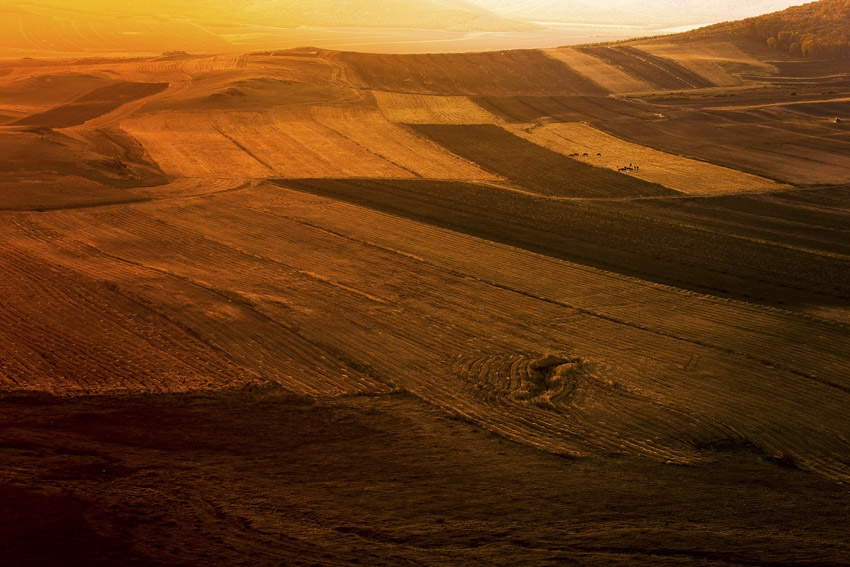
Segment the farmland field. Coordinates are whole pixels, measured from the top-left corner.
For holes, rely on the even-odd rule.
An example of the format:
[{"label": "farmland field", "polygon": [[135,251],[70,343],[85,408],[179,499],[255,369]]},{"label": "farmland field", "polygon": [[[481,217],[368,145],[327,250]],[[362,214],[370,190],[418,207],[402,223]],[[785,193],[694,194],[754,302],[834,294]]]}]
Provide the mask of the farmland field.
[{"label": "farmland field", "polygon": [[522,125],[508,129],[516,134],[537,144],[566,155],[575,155],[584,162],[599,167],[617,170],[633,165],[638,169],[630,168],[627,175],[659,184],[682,193],[693,195],[778,191],[790,187],[770,180],[708,163],[658,151],[611,136],[583,123],[556,123],[544,125]]},{"label": "farmland field", "polygon": [[680,65],[671,59],[657,56],[630,46],[624,46],[612,47],[602,46],[596,47],[582,48],[583,53],[601,59],[609,64],[623,69],[626,73],[652,85],[656,89],[661,90],[701,88],[715,86],[709,79],[691,70]]},{"label": "farmland field", "polygon": [[[835,62],[796,60],[727,34],[674,36],[618,44],[477,53],[379,54],[304,48],[241,52],[215,47],[224,37],[261,46],[253,26],[137,21],[138,36],[109,35],[98,21],[76,26],[56,11],[16,13],[0,48],[50,33],[76,54],[107,43],[101,55],[0,60],[0,345],[0,563],[16,566],[565,565],[850,566],[846,528],[850,499],[850,124],[847,70]],[[139,52],[182,33],[198,46],[196,52]]]},{"label": "farmland field", "polygon": [[505,177],[520,187],[543,195],[573,197],[617,197],[670,195],[678,193],[656,184],[617,174],[606,169],[595,167],[552,151],[530,142],[494,125],[415,125],[414,129],[457,154],[481,165],[484,169]]},{"label": "farmland field", "polygon": [[350,67],[352,79],[355,85],[364,85],[376,90],[417,94],[474,95],[519,94],[579,94],[598,95],[607,94],[603,88],[556,59],[551,58],[536,50],[516,50],[501,52],[463,54],[382,55],[343,53],[339,55],[339,60]]}]

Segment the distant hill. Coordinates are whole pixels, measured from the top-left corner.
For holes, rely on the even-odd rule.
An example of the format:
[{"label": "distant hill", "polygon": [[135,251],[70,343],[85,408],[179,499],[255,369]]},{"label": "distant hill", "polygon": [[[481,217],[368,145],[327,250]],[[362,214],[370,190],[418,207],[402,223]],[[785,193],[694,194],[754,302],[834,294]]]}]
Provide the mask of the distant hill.
[{"label": "distant hill", "polygon": [[801,2],[793,0],[715,0],[708,2],[701,0],[609,0],[602,2],[591,0],[472,0],[477,4],[506,17],[535,21],[604,24],[617,24],[675,26],[702,24],[740,19],[782,9]]},{"label": "distant hill", "polygon": [[769,14],[715,27],[717,29],[744,34],[760,38],[772,49],[784,51],[794,56],[799,56],[809,59],[850,59],[850,0],[822,0],[801,6],[789,8],[783,11]]}]

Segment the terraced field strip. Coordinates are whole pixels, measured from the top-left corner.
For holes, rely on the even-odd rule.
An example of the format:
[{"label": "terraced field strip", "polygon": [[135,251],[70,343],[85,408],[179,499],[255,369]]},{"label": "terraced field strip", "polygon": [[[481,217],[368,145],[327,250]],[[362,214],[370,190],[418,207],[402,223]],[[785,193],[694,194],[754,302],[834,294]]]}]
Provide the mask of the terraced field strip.
[{"label": "terraced field strip", "polygon": [[184,62],[181,66],[183,71],[191,74],[202,73],[207,73],[215,71],[229,70],[247,68],[248,55],[228,54],[226,55],[218,55],[210,57],[196,58],[190,59]]},{"label": "terraced field strip", "polygon": [[648,40],[632,45],[637,49],[659,58],[671,60],[701,76],[713,84],[719,86],[737,86],[744,83],[737,73],[752,72],[770,73],[775,72],[776,68],[753,57],[730,42],[720,41],[712,41],[674,42],[662,40]]},{"label": "terraced field strip", "polygon": [[604,96],[607,91],[583,75],[579,74],[563,63],[535,50],[512,50],[486,53],[395,55],[352,53],[339,53],[338,58],[350,71],[349,79],[356,85],[367,87],[373,90],[417,94],[452,95],[563,94]]},{"label": "terraced field strip", "polygon": [[[758,195],[742,195],[712,198],[632,200],[622,208],[646,207],[652,216],[668,216],[679,221],[750,235],[755,238],[780,242],[791,247],[821,251],[832,254],[850,256],[850,239],[846,228],[850,225],[850,189],[837,187],[826,189],[808,190]],[[828,201],[822,203],[820,198],[828,193]]]},{"label": "terraced field strip", "polygon": [[[415,311],[432,307],[430,300],[404,302],[405,308],[369,322],[375,313],[358,318],[359,325],[381,325],[382,337],[346,332],[344,328],[326,329],[333,339],[367,357],[370,365],[398,378],[403,386],[441,406],[452,408],[501,433],[549,448],[574,449],[591,445],[646,455],[666,455],[676,460],[696,458],[711,439],[758,446],[768,454],[793,453],[808,467],[834,477],[847,476],[847,440],[842,436],[849,419],[840,401],[850,396],[850,383],[846,374],[850,341],[845,328],[783,312],[684,292],[580,266],[345,204],[308,197],[298,198],[288,191],[265,196],[258,190],[251,199],[240,196],[238,205],[322,230],[424,264],[414,270],[393,272],[402,279],[435,268],[447,271],[445,293],[479,294],[469,310],[462,309],[441,325],[436,312],[426,311],[435,325],[418,325],[419,335],[397,343],[403,332],[395,327],[422,318]],[[490,356],[489,368],[502,356],[513,367],[513,354],[541,350],[571,352],[591,361],[589,383],[577,383],[576,397],[560,398],[569,405],[589,387],[594,402],[575,412],[557,412],[560,402],[536,404],[524,399],[523,370],[509,371],[506,385],[503,370],[465,370]],[[464,387],[447,378],[436,354],[462,348],[449,361]],[[468,292],[456,291],[455,276],[472,278]],[[664,423],[680,421],[689,425],[667,429]],[[505,386],[479,388],[494,379]],[[425,289],[410,285],[412,299]],[[593,430],[595,434],[579,442],[582,432]],[[506,405],[521,410],[515,413],[501,411]],[[438,300],[432,305],[458,309]],[[235,205],[237,199],[224,195],[222,199]],[[476,325],[487,325],[482,335]]]},{"label": "terraced field strip", "polygon": [[199,178],[229,178],[266,177],[273,173],[272,169],[249,154],[217,130],[210,114],[173,111],[139,116],[122,121],[122,127],[126,132],[140,141],[152,158],[165,173],[179,177]]},{"label": "terraced field strip", "polygon": [[826,127],[820,127],[813,133],[809,127],[800,128],[793,122],[780,124],[774,119],[753,119],[753,115],[729,111],[727,116],[718,111],[710,112],[695,112],[674,120],[662,120],[653,122],[628,120],[610,121],[599,127],[619,137],[664,151],[690,156],[720,165],[789,183],[804,185],[850,183],[850,144],[836,137]]},{"label": "terraced field strip", "polygon": [[497,123],[501,121],[498,117],[488,112],[465,96],[446,96],[407,94],[378,91],[372,91],[381,112],[389,121],[397,123],[420,124],[476,124]]},{"label": "terraced field strip", "polygon": [[423,125],[410,125],[418,132],[430,138],[450,151],[479,165],[486,170],[506,178],[520,186],[542,195],[564,197],[614,197],[676,195],[676,191],[661,186],[604,169],[591,166],[523,139],[496,125]]},{"label": "terraced field strip", "polygon": [[850,106],[850,97],[838,97],[832,98],[812,100],[779,101],[740,105],[728,105],[713,107],[706,107],[706,110],[739,111],[742,110],[758,110],[768,108],[774,108],[778,107],[783,108],[789,107],[793,110],[795,106],[810,111],[817,110],[821,107],[830,111],[826,112],[819,112],[820,115],[833,115],[842,111],[846,111]]},{"label": "terraced field strip", "polygon": [[318,122],[307,112],[278,109],[267,112],[217,113],[213,119],[216,129],[280,175],[287,177],[297,176],[302,172],[311,172],[307,175],[322,177],[336,175],[348,177],[414,177],[411,172],[341,134],[332,128]]},{"label": "terraced field strip", "polygon": [[[451,153],[441,146],[412,132],[404,126],[390,122],[381,114],[374,110],[352,106],[347,107],[331,106],[317,106],[312,108],[310,113],[314,120],[323,127],[332,130],[350,141],[406,171],[419,177],[441,179],[498,180],[499,177],[482,169],[477,165]],[[388,173],[390,177],[406,177],[405,173],[393,170]],[[378,177],[377,170],[370,176]]]},{"label": "terraced field strip", "polygon": [[631,167],[622,174],[659,184],[679,192],[692,195],[711,195],[776,191],[791,188],[775,181],[735,170],[659,151],[623,140],[583,123],[559,123],[536,126],[522,125],[504,126],[511,132],[534,143],[565,155],[580,154],[575,158],[594,166],[615,170]]},{"label": "terraced field strip", "polygon": [[705,88],[716,86],[707,79],[669,59],[656,56],[629,46],[618,46],[614,47],[599,46],[578,48],[581,52],[601,59],[611,65],[617,66],[630,75],[661,90],[671,90]]},{"label": "terraced field strip", "polygon": [[654,87],[648,83],[625,72],[619,67],[599,58],[575,48],[543,49],[545,54],[564,63],[574,70],[593,81],[612,93],[617,94],[653,91]]},{"label": "terraced field strip", "polygon": [[[692,222],[647,215],[645,209],[634,209],[617,201],[583,202],[547,199],[490,186],[436,181],[374,180],[281,180],[282,185],[357,204],[555,257],[687,289],[819,313],[819,306],[825,304],[846,306],[850,291],[844,275],[850,267],[848,257],[783,244],[782,239],[753,238],[749,229],[726,226],[719,230],[708,223]],[[846,308],[837,315],[842,322],[850,320]]]},{"label": "terraced field strip", "polygon": [[604,121],[634,118],[657,118],[656,110],[636,103],[614,98],[602,97],[552,96],[478,96],[470,99],[487,111],[510,123],[519,123],[524,124],[539,121],[562,121],[575,122],[594,119]]}]

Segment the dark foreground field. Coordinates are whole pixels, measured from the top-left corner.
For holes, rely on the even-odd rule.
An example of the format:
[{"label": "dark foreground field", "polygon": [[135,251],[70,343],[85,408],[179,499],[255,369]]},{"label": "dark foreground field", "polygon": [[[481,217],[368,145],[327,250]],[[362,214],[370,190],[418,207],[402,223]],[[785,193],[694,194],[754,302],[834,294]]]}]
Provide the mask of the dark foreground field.
[{"label": "dark foreground field", "polygon": [[697,468],[622,457],[571,460],[504,440],[404,393],[317,400],[268,389],[205,394],[59,400],[48,397],[11,398],[1,401],[0,440],[4,459],[0,479],[0,551],[6,566],[211,565],[690,565],[831,566],[850,565],[845,521],[850,499],[847,487],[740,449],[717,447],[717,462]]}]

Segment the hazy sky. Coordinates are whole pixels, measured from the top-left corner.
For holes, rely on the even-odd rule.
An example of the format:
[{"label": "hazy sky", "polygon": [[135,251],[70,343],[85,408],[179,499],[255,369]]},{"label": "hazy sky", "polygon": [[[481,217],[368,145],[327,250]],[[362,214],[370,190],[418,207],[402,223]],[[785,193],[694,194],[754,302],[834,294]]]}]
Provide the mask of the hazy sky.
[{"label": "hazy sky", "polygon": [[473,3],[509,17],[542,21],[593,21],[597,23],[631,23],[641,24],[652,21],[675,25],[679,24],[708,23],[738,19],[767,13],[806,3],[806,1],[794,0],[469,0]]},{"label": "hazy sky", "polygon": [[133,0],[0,0],[0,50],[12,50],[15,54],[46,51],[70,53],[83,52],[155,52],[174,50],[205,52],[233,49],[251,51],[307,45],[348,50],[416,52],[437,51],[460,51],[553,46],[616,40],[675,31],[767,13],[805,2],[783,0]]}]

